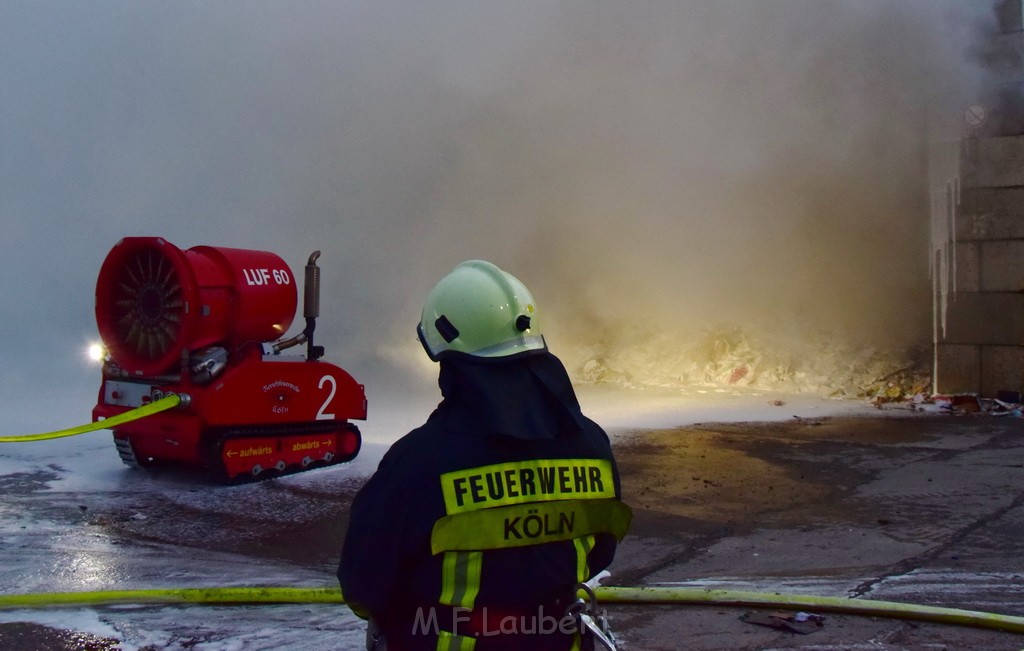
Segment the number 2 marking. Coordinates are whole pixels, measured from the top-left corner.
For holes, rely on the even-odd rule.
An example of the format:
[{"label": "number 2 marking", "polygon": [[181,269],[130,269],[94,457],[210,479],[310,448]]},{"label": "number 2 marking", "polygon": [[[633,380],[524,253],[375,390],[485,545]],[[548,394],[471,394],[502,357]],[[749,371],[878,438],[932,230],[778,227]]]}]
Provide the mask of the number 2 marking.
[{"label": "number 2 marking", "polygon": [[335,418],[335,413],[324,412],[330,404],[336,394],[337,386],[335,378],[330,375],[325,375],[319,380],[318,389],[322,389],[325,384],[330,384],[330,388],[328,396],[320,408],[316,415],[316,420],[330,420]]}]

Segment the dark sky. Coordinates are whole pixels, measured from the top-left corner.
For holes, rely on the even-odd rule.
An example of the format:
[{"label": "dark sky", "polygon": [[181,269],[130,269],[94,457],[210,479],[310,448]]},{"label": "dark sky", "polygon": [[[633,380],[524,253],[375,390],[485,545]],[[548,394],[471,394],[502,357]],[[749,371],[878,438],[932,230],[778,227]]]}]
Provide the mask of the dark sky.
[{"label": "dark sky", "polygon": [[711,328],[740,327],[768,341],[799,341],[810,333],[825,333],[839,342],[897,345],[930,336],[924,150],[928,138],[956,136],[955,119],[983,81],[966,55],[989,14],[983,3],[966,0],[723,0],[626,3],[615,1],[200,2],[7,0],[0,5],[0,217],[4,226],[0,262],[0,389],[95,381],[95,369],[84,368],[80,352],[96,334],[93,305],[96,276],[106,253],[124,235],[160,235],[183,249],[200,244],[273,250],[299,274],[311,250],[323,250],[322,344],[344,366],[369,374],[381,358],[423,368],[413,333],[423,295],[461,259],[486,258],[508,269],[532,288],[545,315],[549,341],[573,366],[597,355],[650,371]]}]

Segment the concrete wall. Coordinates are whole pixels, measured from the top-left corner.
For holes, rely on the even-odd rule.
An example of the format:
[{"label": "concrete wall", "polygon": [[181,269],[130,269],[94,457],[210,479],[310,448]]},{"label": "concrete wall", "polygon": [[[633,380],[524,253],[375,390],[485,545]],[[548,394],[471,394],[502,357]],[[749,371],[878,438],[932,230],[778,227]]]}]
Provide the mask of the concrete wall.
[{"label": "concrete wall", "polygon": [[946,393],[976,393],[991,398],[1001,391],[1024,392],[1024,90],[1024,0],[999,0],[993,4],[998,29],[986,47],[980,48],[979,58],[990,74],[992,86],[977,99],[987,117],[962,144],[959,166],[961,193],[950,235],[941,234],[953,256],[951,271],[952,284],[948,293],[944,335],[941,330],[936,348],[935,390]]},{"label": "concrete wall", "polygon": [[962,192],[954,223],[955,281],[948,298],[944,337],[940,337],[936,352],[936,390],[946,393],[976,393],[991,397],[1002,391],[1024,392],[1024,136],[1005,136],[965,141],[960,165]]}]

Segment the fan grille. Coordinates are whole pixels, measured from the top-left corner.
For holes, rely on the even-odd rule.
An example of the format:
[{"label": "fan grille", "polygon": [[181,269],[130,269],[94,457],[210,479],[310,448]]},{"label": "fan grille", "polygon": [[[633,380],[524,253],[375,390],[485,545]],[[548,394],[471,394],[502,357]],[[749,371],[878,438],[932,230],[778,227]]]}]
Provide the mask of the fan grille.
[{"label": "fan grille", "polygon": [[127,351],[143,359],[154,360],[166,355],[179,339],[183,323],[185,304],[182,287],[173,264],[160,250],[150,248],[138,250],[128,258],[117,281],[112,297],[111,308],[112,323],[116,324],[117,337]]}]

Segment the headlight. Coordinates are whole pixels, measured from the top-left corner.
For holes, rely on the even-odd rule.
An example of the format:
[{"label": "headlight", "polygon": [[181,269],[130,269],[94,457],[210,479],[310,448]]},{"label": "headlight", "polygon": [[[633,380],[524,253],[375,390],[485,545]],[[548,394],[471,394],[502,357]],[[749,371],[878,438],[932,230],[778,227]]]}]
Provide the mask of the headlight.
[{"label": "headlight", "polygon": [[107,352],[104,346],[100,343],[93,343],[88,346],[86,353],[89,359],[96,362],[102,362],[106,356]]}]

